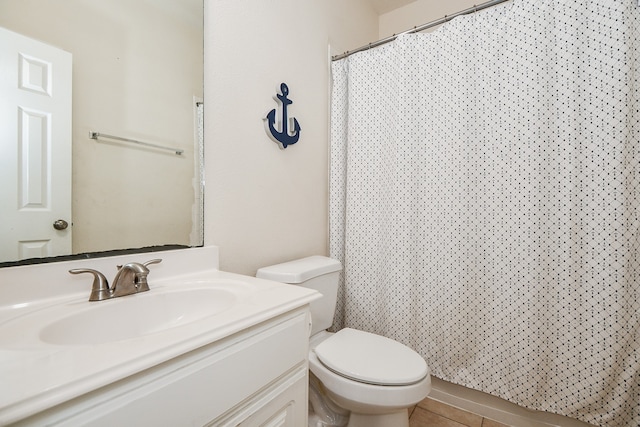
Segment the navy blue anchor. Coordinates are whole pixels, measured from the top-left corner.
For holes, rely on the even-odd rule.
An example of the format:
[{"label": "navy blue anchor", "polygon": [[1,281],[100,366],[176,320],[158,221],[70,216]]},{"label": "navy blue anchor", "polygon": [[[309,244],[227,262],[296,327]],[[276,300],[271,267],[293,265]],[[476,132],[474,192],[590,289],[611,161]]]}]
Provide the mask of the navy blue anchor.
[{"label": "navy blue anchor", "polygon": [[281,94],[276,94],[277,99],[279,100],[282,106],[282,111],[281,130],[279,131],[275,128],[276,120],[276,109],[271,110],[266,116],[266,120],[268,123],[268,128],[269,136],[276,142],[280,144],[283,149],[290,145],[295,144],[299,139],[301,128],[296,118],[293,119],[293,131],[288,130],[289,120],[287,114],[287,106],[293,103],[288,97],[289,91],[288,87],[284,82],[280,86]]}]

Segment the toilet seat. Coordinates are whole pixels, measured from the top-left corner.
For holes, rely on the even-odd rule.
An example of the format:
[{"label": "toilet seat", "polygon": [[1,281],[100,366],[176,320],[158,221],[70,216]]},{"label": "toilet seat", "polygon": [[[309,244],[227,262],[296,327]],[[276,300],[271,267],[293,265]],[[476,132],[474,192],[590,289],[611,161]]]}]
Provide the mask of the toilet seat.
[{"label": "toilet seat", "polygon": [[424,379],[428,373],[428,366],[422,357],[410,348],[394,340],[374,334],[349,328],[344,328],[316,346],[314,351],[319,361],[330,370],[340,375],[362,383],[378,385],[408,385],[416,383]]}]

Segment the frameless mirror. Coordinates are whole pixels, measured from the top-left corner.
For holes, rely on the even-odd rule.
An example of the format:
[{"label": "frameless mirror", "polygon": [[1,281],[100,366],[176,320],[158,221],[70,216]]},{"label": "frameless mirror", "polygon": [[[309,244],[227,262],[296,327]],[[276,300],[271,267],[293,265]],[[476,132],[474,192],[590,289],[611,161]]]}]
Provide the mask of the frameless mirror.
[{"label": "frameless mirror", "polygon": [[203,0],[0,0],[0,117],[0,178],[3,183],[0,194],[0,262],[39,262],[42,258],[147,247],[202,246],[202,190]]}]

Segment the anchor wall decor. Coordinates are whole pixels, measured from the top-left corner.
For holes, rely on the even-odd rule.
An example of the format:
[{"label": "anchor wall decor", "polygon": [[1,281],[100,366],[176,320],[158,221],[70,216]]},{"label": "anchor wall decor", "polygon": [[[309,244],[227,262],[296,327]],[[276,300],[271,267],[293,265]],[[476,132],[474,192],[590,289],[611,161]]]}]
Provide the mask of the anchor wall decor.
[{"label": "anchor wall decor", "polygon": [[[299,139],[301,128],[296,118],[288,118],[287,107],[294,102],[288,98],[289,90],[288,86],[284,82],[280,86],[280,94],[275,94],[274,99],[280,103],[282,110],[280,114],[278,126],[276,126],[276,119],[277,113],[276,109],[271,110],[263,120],[265,120],[265,128],[270,138],[280,145],[281,149],[286,149],[290,145],[297,143]],[[293,129],[288,129],[290,125]]]}]

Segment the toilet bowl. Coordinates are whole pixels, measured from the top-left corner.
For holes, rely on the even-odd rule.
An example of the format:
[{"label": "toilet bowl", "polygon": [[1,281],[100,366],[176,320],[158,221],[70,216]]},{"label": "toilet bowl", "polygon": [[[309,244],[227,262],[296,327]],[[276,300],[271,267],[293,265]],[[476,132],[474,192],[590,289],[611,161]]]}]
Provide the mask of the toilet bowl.
[{"label": "toilet bowl", "polygon": [[[430,372],[423,358],[410,348],[394,340],[364,331],[346,328],[334,333],[325,330],[332,325],[337,297],[338,280],[342,265],[337,261],[323,256],[315,256],[259,269],[256,277],[313,288],[322,293],[324,297],[311,303],[312,326],[309,356],[309,369],[321,383],[323,390],[333,404],[350,412],[348,427],[408,427],[408,409],[426,397],[431,389]],[[332,424],[319,424],[328,426]]]},{"label": "toilet bowl", "polygon": [[[357,330],[346,328],[337,333],[321,332],[313,336],[310,342],[309,364],[310,370],[322,383],[328,396],[339,406],[350,411],[349,427],[376,427],[381,426],[408,427],[408,408],[418,403],[429,393],[431,385],[428,367],[420,356],[404,345],[380,336]],[[335,354],[322,354],[328,344]],[[337,358],[325,361],[329,356]],[[344,350],[340,354],[338,348]]]}]

